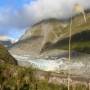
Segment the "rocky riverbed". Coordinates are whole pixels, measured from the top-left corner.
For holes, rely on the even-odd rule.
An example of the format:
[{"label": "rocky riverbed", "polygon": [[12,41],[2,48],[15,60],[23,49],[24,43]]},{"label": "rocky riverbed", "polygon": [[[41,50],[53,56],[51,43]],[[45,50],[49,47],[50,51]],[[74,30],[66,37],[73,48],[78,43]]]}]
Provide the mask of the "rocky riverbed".
[{"label": "rocky riverbed", "polygon": [[[40,69],[40,70],[54,72],[59,73],[63,71],[64,73],[68,73],[68,70],[70,70],[70,74],[77,75],[81,75],[82,76],[83,75],[87,77],[90,76],[90,64],[89,60],[87,62],[88,63],[84,63],[86,62],[86,58],[85,56],[81,58],[82,57],[76,58],[77,60],[72,59],[72,60],[70,63],[67,58],[52,59],[48,59],[38,58],[40,57],[36,58],[32,57],[29,55],[13,55],[17,60],[18,64],[21,66],[28,67],[32,66],[32,67]],[[78,59],[82,59],[83,60],[78,60]],[[88,56],[87,59],[89,59],[89,58]]]}]

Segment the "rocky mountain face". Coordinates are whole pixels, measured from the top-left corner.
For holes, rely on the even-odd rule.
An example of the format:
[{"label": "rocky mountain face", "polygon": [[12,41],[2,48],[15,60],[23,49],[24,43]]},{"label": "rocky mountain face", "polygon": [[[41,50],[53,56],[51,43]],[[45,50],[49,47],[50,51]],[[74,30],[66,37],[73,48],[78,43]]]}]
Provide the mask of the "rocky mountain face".
[{"label": "rocky mountain face", "polygon": [[0,44],[0,64],[4,63],[15,64],[16,66],[17,62],[11,55],[10,55],[8,51],[4,46]]},{"label": "rocky mountain face", "polygon": [[[69,20],[66,22],[61,22],[60,20],[52,19],[47,19],[49,20],[44,20],[34,25],[30,28],[27,30],[26,31],[24,35],[20,38],[19,42],[18,42],[11,48],[10,52],[19,54],[23,53],[28,54],[35,56],[37,55],[46,56],[56,56],[54,55],[59,56],[57,55],[62,56],[64,55],[68,56],[68,46],[69,36],[70,24],[70,20]],[[86,14],[87,22],[85,23],[82,15],[78,15],[74,17],[73,16],[72,23],[72,27],[71,25],[72,31],[72,36],[71,47],[72,53],[70,54],[74,55],[76,55],[79,53],[75,54],[77,52],[90,54],[90,44],[89,46],[90,42],[90,14],[89,12]]]},{"label": "rocky mountain face", "polygon": [[13,44],[12,43],[10,40],[5,40],[7,41],[0,40],[0,44],[4,45],[5,47],[9,47]]}]

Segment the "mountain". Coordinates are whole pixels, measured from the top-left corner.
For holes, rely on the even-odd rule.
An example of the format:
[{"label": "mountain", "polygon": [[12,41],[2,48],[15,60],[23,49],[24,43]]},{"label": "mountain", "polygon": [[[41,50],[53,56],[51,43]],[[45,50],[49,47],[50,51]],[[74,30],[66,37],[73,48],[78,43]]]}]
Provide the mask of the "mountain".
[{"label": "mountain", "polygon": [[15,64],[16,66],[17,62],[11,55],[10,55],[8,51],[4,46],[0,44],[0,63],[4,63]]},{"label": "mountain", "polygon": [[7,41],[0,40],[0,44],[4,45],[5,47],[9,47],[13,44],[12,43],[10,40],[5,40]]},{"label": "mountain", "polygon": [[12,41],[8,38],[10,37],[5,36],[1,36],[0,34],[0,44],[4,45],[6,47],[10,47],[12,45]]},{"label": "mountain", "polygon": [[[18,42],[11,48],[10,52],[20,54],[22,53],[26,54],[30,54],[34,56],[37,55],[43,55],[47,56],[52,55],[50,56],[56,55],[63,56],[63,54],[67,56],[68,54],[68,44],[69,36],[70,24],[70,20],[65,21],[61,21],[56,19],[46,19],[48,20],[43,20],[40,22],[34,25],[27,30],[26,31],[24,35],[20,38],[19,42]],[[88,13],[90,12],[86,13],[87,23],[85,23],[85,22],[82,15],[81,14],[73,17],[72,20],[72,33],[71,37],[72,35],[71,47],[72,53],[70,54],[73,54],[73,52],[81,53],[90,54],[90,44],[89,46],[90,42],[90,13]]]},{"label": "mountain", "polygon": [[[17,63],[13,57],[9,54],[10,51],[10,53],[17,58],[18,62],[19,65],[23,64],[27,67],[29,64],[29,68],[25,68],[23,67],[6,64],[1,64],[0,67],[0,83],[1,87],[0,88],[3,90],[9,90],[7,89],[14,90],[12,89],[19,90],[17,89],[24,90],[30,90],[28,89],[35,90],[59,90],[59,89],[63,90],[67,90],[68,88],[68,80],[69,79],[70,86],[70,90],[89,90],[90,86],[90,44],[90,13],[86,13],[87,23],[84,22],[82,15],[80,15],[73,17],[72,22],[72,32],[71,37],[72,35],[71,45],[71,49],[72,61],[68,63],[65,59],[68,58],[68,47],[69,35],[70,25],[70,21],[65,21],[61,22],[61,21],[56,19],[52,19],[44,20],[34,25],[26,31],[24,35],[23,34],[19,41],[12,46],[8,52],[6,48],[1,45],[0,46],[0,63],[6,62],[8,63],[15,64]],[[39,69],[41,69],[43,65],[46,70],[47,68],[47,71],[54,69],[56,69],[52,72],[53,71],[48,72],[39,70],[36,68],[34,67],[33,69],[33,64],[35,64],[41,68]],[[37,58],[31,58],[31,56],[35,57],[40,56]],[[46,58],[46,56],[49,56],[49,58]],[[54,55],[56,58],[53,59]],[[70,74],[70,77],[68,78],[69,74]],[[37,64],[38,62],[39,64],[39,65]],[[56,67],[60,66],[59,67],[59,68]],[[44,86],[45,88],[45,89],[43,88]],[[19,61],[20,59],[20,63]],[[88,63],[87,61],[88,59]]]}]

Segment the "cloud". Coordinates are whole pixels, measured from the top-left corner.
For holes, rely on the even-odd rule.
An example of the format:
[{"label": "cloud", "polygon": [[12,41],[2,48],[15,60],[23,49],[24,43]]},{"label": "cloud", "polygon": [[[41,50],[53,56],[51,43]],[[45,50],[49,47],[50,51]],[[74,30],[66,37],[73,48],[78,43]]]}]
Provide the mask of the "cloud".
[{"label": "cloud", "polygon": [[5,8],[2,10],[0,10],[0,29],[1,27],[4,28],[2,27],[6,28],[4,27],[11,28],[18,28],[20,29],[25,28],[30,25],[39,20],[49,18],[58,18],[63,19],[61,18],[66,18],[70,17],[73,13],[72,9],[74,4],[77,3],[78,3],[84,7],[85,8],[90,8],[90,0],[34,0],[34,2],[27,4],[23,5],[23,7],[22,8],[18,10],[14,10],[9,8]]},{"label": "cloud", "polygon": [[[31,16],[32,20],[30,20],[34,22],[33,23],[37,22],[43,19],[53,18],[62,19],[66,19],[72,16],[73,15],[77,14],[73,11],[74,5],[78,3],[79,4],[85,9],[86,9],[90,8],[90,0],[37,0],[34,2],[31,3],[33,4],[26,4],[24,7],[27,13],[28,11],[29,13],[28,12],[28,17],[29,17],[31,13],[30,12],[32,12],[33,13]],[[33,18],[32,16],[33,15]]]},{"label": "cloud", "polygon": [[30,14],[28,10],[27,12],[27,8],[23,7],[24,8],[18,11],[15,11],[11,9],[5,9],[7,8],[3,9],[4,10],[0,12],[0,28],[4,28],[2,27],[6,28],[4,27],[9,28],[16,28],[20,29],[24,28],[28,25],[32,23],[33,22],[32,18],[33,19],[32,11],[30,9]]},{"label": "cloud", "polygon": [[10,40],[14,41],[14,39],[10,37],[4,35],[0,35],[0,41],[10,41]]},{"label": "cloud", "polygon": [[48,18],[58,18],[62,19],[63,18],[67,18],[71,16],[73,13],[74,15],[73,8],[76,3],[78,3],[85,9],[90,8],[90,0],[38,0],[36,4],[33,5],[35,6],[33,6],[37,16],[37,18],[43,19]]},{"label": "cloud", "polygon": [[73,13],[73,8],[74,4],[78,3],[85,9],[90,8],[90,0],[34,0],[31,2],[26,4],[26,3],[19,9],[18,10],[16,9],[10,8],[12,7],[6,8],[1,8],[0,11],[0,33],[11,33],[9,32],[13,30],[17,31],[16,30],[20,32],[20,30],[24,30],[28,27],[34,23],[39,21],[40,20],[50,18],[56,18],[60,19],[67,18],[73,15],[74,14],[76,13],[74,11]]},{"label": "cloud", "polygon": [[5,41],[10,39],[6,36],[0,36],[0,41]]},{"label": "cloud", "polygon": [[0,35],[0,41],[9,41],[13,44],[17,42],[18,40],[19,39],[15,39],[11,37],[3,35]]}]

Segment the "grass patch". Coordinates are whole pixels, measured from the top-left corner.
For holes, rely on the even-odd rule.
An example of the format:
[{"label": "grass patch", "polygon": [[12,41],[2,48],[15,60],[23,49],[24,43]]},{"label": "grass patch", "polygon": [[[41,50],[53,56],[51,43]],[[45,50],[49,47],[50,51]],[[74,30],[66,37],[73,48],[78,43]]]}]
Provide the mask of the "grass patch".
[{"label": "grass patch", "polygon": [[[74,50],[79,52],[86,53],[90,54],[90,30],[85,30],[87,31],[84,31],[80,33],[78,33],[72,36],[71,45],[71,50]],[[54,44],[45,45],[48,46],[44,49],[46,50],[51,49],[59,49],[68,50],[69,44],[68,46],[69,38],[64,38],[66,39],[61,40]]]},{"label": "grass patch", "polygon": [[0,45],[0,61],[2,61],[6,63],[15,64],[17,64],[16,60],[10,55],[8,51],[4,46]]},{"label": "grass patch", "polygon": [[[33,73],[36,69],[31,68],[33,67],[27,68],[21,67],[8,64],[3,64],[1,65],[0,63],[0,90],[67,90],[67,86],[63,84],[57,85],[58,84],[53,84],[53,81],[52,83],[48,83],[47,79],[42,81],[43,80],[40,80],[36,78],[35,78]],[[76,85],[71,85],[70,88],[70,90],[89,90],[89,88],[84,85],[80,83]]]}]

